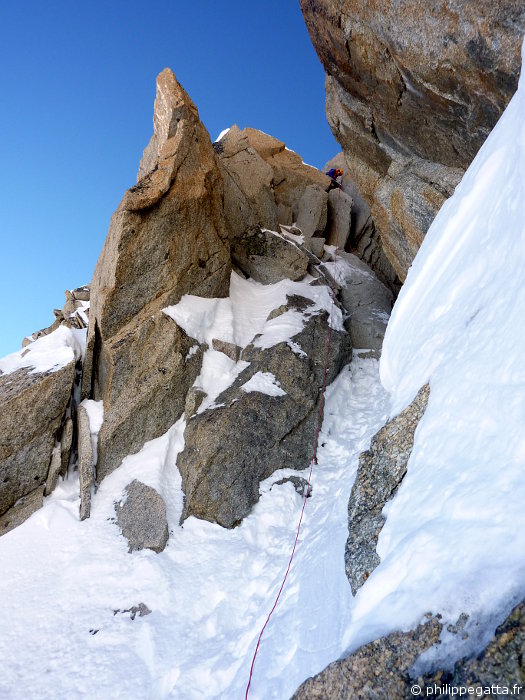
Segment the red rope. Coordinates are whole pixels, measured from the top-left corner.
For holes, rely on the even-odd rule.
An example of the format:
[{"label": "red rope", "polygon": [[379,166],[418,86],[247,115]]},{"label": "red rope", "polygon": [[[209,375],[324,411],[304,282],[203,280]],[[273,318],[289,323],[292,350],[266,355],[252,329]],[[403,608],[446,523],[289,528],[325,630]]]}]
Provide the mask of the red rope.
[{"label": "red rope", "polygon": [[[318,442],[322,419],[330,352],[332,331],[332,319],[335,295],[337,252],[337,245],[336,245],[334,257],[334,269],[331,304],[329,322],[329,328],[321,398],[319,407],[316,434],[307,485],[294,543],[291,554],[285,574],[279,590],[273,605],[259,634],[250,669],[249,677],[244,700],[248,699],[253,673],[255,663],[263,634],[276,608],[290,571],[297,545],[300,532],[307,499],[309,495],[311,479],[312,474],[317,452]],[[338,202],[339,204],[340,195],[338,195]]]}]

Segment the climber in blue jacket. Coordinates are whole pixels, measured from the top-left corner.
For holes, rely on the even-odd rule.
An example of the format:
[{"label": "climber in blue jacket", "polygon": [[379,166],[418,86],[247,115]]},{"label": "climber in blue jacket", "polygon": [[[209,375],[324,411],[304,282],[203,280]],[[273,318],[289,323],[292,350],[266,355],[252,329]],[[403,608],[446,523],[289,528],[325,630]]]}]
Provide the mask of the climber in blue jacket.
[{"label": "climber in blue jacket", "polygon": [[330,185],[329,190],[336,188],[340,188],[342,187],[341,183],[337,181],[337,177],[342,177],[344,173],[342,169],[336,168],[332,168],[325,174],[333,180]]}]

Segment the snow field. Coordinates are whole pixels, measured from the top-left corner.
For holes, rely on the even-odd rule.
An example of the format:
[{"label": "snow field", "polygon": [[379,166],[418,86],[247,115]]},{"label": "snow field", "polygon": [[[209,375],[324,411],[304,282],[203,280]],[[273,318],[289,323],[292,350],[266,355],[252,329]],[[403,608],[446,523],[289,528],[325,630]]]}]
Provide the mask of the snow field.
[{"label": "snow field", "polygon": [[[9,700],[84,698],[107,700],[114,698],[179,698],[183,700],[244,697],[255,642],[280,585],[292,546],[303,501],[290,483],[271,487],[274,482],[297,471],[281,470],[261,485],[261,500],[240,527],[231,531],[191,517],[179,528],[183,496],[175,463],[183,444],[184,421],[180,419],[164,436],[146,444],[141,452],[125,459],[122,466],[104,480],[93,499],[91,519],[78,521],[78,478],[62,481],[41,510],[15,530],[0,539],[2,615],[0,696]],[[252,683],[250,698],[288,698],[305,678],[323,668],[344,650],[342,639],[353,609],[350,589],[344,573],[344,544],[347,534],[346,509],[359,454],[388,414],[388,400],[379,383],[376,361],[357,358],[327,390],[327,402],[316,465],[297,552],[285,591],[263,638]],[[161,555],[146,550],[130,554],[114,520],[114,502],[122,498],[126,485],[135,477],[159,490],[166,500],[170,531],[169,545]],[[116,613],[143,601],[153,612],[131,621],[129,613]]]},{"label": "snow field", "polygon": [[85,353],[87,329],[72,329],[60,325],[55,331],[36,340],[24,348],[0,359],[0,373],[9,374],[23,368],[30,368],[32,373],[55,372],[73,361],[83,358]]}]

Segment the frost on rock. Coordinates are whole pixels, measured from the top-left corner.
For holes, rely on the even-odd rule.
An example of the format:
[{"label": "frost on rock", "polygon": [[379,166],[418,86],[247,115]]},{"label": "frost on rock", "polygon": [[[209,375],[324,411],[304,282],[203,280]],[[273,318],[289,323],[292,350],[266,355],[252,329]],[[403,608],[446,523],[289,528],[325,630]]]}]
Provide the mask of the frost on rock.
[{"label": "frost on rock", "polygon": [[[321,287],[311,288],[309,284],[284,281],[273,286],[273,292],[261,284],[256,288],[268,303],[266,310],[273,309],[267,320],[260,318],[257,329],[250,321],[251,332],[259,330],[249,343],[242,339],[241,361],[235,362],[220,352],[208,349],[204,355],[203,370],[193,386],[207,393],[205,397],[197,396],[200,405],[192,416],[188,410],[185,437],[186,446],[177,461],[185,494],[184,520],[192,514],[230,528],[240,523],[258,500],[260,482],[278,469],[305,469],[311,460],[326,360],[328,360],[327,384],[334,380],[348,356],[349,347],[347,333],[329,328],[329,315],[305,295],[321,300]],[[233,313],[232,337],[238,341],[247,307],[242,305],[239,314]],[[305,296],[294,294],[281,306],[281,294],[292,285],[295,292],[304,291]],[[327,359],[328,337],[331,333],[330,353]],[[290,346],[291,342],[301,348],[300,354]],[[254,292],[252,285],[241,282]]]}]

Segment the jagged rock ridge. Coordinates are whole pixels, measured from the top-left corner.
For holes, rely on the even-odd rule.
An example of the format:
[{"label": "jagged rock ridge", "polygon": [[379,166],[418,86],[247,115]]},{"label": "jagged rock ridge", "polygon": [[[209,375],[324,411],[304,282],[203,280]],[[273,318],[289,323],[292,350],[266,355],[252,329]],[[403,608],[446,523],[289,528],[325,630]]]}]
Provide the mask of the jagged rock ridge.
[{"label": "jagged rock ridge", "polygon": [[164,433],[184,411],[184,397],[200,370],[200,353],[185,361],[193,342],[164,316],[161,308],[177,303],[185,293],[216,297],[227,295],[230,267],[229,244],[222,204],[222,181],[209,136],[199,119],[196,107],[167,68],[158,76],[154,120],[155,132],[141,162],[137,185],[128,190],[112,219],[108,235],[94,273],[92,284],[92,303],[86,366],[83,381],[83,395],[104,401],[105,416],[99,439],[98,479],[102,478],[118,466],[127,454],[138,451],[146,441]]}]

